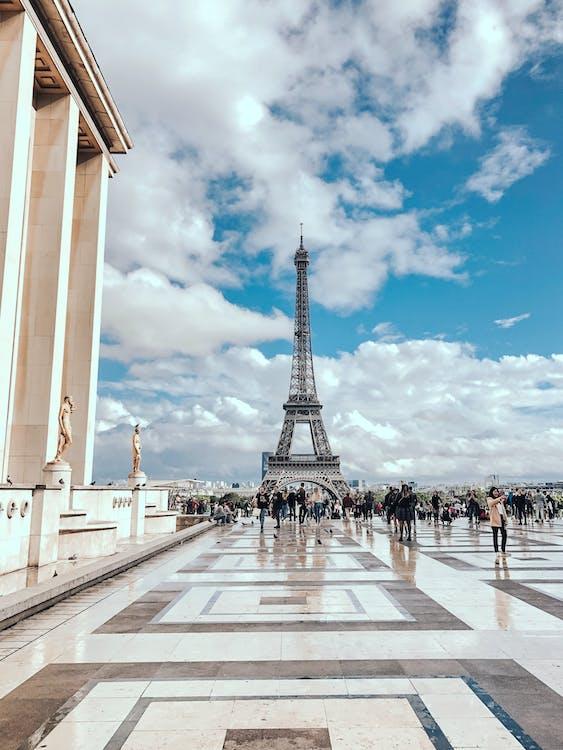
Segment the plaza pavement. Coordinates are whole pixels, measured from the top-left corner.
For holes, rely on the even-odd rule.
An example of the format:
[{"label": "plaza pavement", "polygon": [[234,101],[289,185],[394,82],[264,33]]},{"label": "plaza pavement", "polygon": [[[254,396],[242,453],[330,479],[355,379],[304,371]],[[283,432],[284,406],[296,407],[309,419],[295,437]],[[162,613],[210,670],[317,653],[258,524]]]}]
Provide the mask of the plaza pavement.
[{"label": "plaza pavement", "polygon": [[320,528],[287,523],[275,534],[270,518],[262,536],[258,524],[246,519],[233,526],[217,529],[188,544],[163,553],[129,571],[75,595],[0,634],[0,747],[4,750],[118,750],[369,750],[533,749],[560,750],[563,746],[563,523],[523,526],[509,527],[509,558],[495,567],[489,527],[472,528],[464,518],[445,528],[419,522],[414,542],[401,544],[379,518],[371,524],[325,520]]}]

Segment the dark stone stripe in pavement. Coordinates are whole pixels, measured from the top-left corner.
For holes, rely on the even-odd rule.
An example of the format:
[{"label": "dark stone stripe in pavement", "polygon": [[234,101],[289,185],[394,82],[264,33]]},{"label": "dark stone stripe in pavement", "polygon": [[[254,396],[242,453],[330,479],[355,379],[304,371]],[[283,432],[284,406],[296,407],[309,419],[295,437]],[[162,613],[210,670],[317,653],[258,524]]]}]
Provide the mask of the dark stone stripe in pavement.
[{"label": "dark stone stripe in pavement", "polygon": [[[0,732],[2,750],[29,750],[60,721],[99,680],[115,681],[137,679],[149,680],[208,679],[300,679],[370,677],[464,677],[472,680],[471,686],[483,697],[490,697],[504,714],[502,722],[514,722],[528,737],[529,743],[523,747],[561,750],[559,717],[563,715],[563,698],[512,660],[378,660],[237,662],[93,664],[51,664],[25,682],[0,701]],[[121,730],[124,738],[133,728],[132,713]],[[115,750],[120,745],[114,744],[110,750]]]}]

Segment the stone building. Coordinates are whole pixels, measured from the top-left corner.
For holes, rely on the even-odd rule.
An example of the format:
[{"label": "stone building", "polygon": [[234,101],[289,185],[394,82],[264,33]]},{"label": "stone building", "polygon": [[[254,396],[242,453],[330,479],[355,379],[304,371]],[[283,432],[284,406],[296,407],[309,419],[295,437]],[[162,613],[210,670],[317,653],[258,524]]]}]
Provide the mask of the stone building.
[{"label": "stone building", "polygon": [[71,394],[79,407],[73,417],[73,443],[66,456],[73,468],[73,480],[83,485],[91,481],[100,324],[105,225],[108,181],[117,171],[113,154],[125,154],[133,144],[73,10],[68,0],[0,0],[0,483],[9,476],[14,483],[39,483],[44,465],[54,457],[57,448],[59,407],[64,394]]},{"label": "stone building", "polygon": [[[60,561],[115,555],[120,541],[176,531],[176,514],[167,511],[167,491],[147,487],[143,471],[130,475],[129,487],[91,485],[100,330],[106,208],[109,178],[117,173],[114,154],[126,154],[132,143],[93,54],[68,0],[0,0],[0,573],[3,591],[26,584],[30,567],[39,581],[54,574]],[[65,427],[61,406],[66,395],[71,396],[78,407]],[[64,460],[59,453],[59,438],[66,430]],[[131,454],[127,442],[123,452]]]}]

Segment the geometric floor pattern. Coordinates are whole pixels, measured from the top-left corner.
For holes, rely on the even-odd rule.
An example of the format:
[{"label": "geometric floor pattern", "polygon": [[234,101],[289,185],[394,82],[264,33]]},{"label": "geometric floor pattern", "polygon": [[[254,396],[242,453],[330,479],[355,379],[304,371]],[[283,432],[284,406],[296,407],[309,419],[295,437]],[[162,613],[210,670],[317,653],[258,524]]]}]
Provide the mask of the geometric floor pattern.
[{"label": "geometric floor pattern", "polygon": [[373,750],[562,749],[563,683],[563,523],[509,527],[509,558],[495,567],[489,527],[471,528],[464,518],[445,528],[419,522],[413,543],[400,543],[379,518],[372,523],[324,522],[320,529],[288,524],[275,534],[270,519],[264,535],[249,521],[213,531],[74,596],[0,634],[0,749],[5,750],[160,750]]}]

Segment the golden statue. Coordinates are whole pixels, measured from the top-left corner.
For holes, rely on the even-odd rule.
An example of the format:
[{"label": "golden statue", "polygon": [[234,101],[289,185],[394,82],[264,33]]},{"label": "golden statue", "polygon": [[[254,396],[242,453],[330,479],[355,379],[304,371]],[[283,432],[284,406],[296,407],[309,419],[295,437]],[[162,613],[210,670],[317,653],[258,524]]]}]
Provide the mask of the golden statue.
[{"label": "golden statue", "polygon": [[132,473],[136,473],[140,472],[141,460],[141,449],[140,430],[140,426],[141,425],[137,424],[134,429],[132,440]]},{"label": "golden statue", "polygon": [[64,453],[72,443],[72,429],[70,416],[76,409],[72,396],[65,396],[61,405],[58,418],[59,430],[59,434],[57,452],[54,461],[61,462],[64,460],[62,457]]}]

